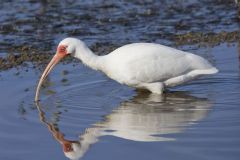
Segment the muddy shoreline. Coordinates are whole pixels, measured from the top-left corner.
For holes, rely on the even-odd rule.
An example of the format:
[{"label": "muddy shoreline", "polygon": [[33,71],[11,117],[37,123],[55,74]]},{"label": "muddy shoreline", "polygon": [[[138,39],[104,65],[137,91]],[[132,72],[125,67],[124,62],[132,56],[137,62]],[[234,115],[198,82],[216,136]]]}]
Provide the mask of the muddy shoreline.
[{"label": "muddy shoreline", "polygon": [[[1,16],[0,21],[0,72],[11,68],[26,67],[30,66],[36,68],[42,68],[49,60],[51,56],[55,53],[55,49],[59,41],[70,36],[79,38],[86,42],[89,47],[98,55],[106,54],[125,44],[137,42],[153,42],[175,47],[186,45],[193,45],[211,47],[224,43],[234,43],[239,42],[240,37],[239,22],[239,11],[238,7],[233,0],[208,0],[192,1],[188,0],[184,1],[172,1],[162,0],[161,2],[153,0],[141,1],[123,1],[116,3],[112,1],[103,1],[103,0],[88,2],[68,1],[64,2],[54,1],[43,0],[39,1],[19,1],[19,3],[12,3],[7,1],[3,1],[0,11]],[[74,58],[67,58],[64,63],[72,62]],[[15,10],[10,9],[14,6]]]},{"label": "muddy shoreline", "polygon": [[[7,57],[0,57],[0,71],[1,71],[20,66],[27,67],[29,62],[32,63],[33,68],[41,68],[44,64],[48,63],[50,59],[54,52],[48,51],[44,51],[29,47],[30,46],[19,46],[9,51],[9,53],[5,56]],[[240,34],[239,30],[235,31],[229,32],[222,31],[224,32],[214,33],[190,33],[178,35],[168,38],[170,39],[175,43],[171,44],[176,47],[176,46],[187,45],[196,45],[196,44],[200,47],[212,47],[218,45],[222,43],[234,43],[238,42],[239,43],[240,38]],[[107,53],[111,52],[113,50],[118,47],[118,44],[107,46],[104,44],[99,43],[95,43],[90,47],[96,54]],[[73,58],[68,57],[70,58],[64,59],[64,63],[74,62]],[[13,54],[16,53],[18,54]]]}]

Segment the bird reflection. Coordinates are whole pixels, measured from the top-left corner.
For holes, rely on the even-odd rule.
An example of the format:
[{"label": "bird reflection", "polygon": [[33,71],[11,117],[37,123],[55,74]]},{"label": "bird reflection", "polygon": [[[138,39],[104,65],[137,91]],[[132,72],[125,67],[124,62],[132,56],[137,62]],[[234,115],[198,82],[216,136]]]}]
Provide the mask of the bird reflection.
[{"label": "bird reflection", "polygon": [[166,141],[171,141],[176,140],[169,135],[171,134],[183,132],[186,127],[195,123],[205,117],[211,106],[210,102],[207,99],[194,97],[183,92],[174,92],[170,93],[167,93],[161,96],[159,95],[144,93],[138,93],[138,95],[127,101],[121,103],[120,106],[115,109],[101,121],[96,123],[91,128],[87,128],[84,133],[80,135],[78,140],[74,141],[68,140],[64,138],[64,134],[53,124],[46,121],[44,113],[39,104],[37,104],[39,112],[40,119],[47,127],[57,141],[62,145],[65,156],[71,159],[79,159],[86,153],[90,146],[97,142],[100,137],[108,135],[130,140],[143,142]]}]

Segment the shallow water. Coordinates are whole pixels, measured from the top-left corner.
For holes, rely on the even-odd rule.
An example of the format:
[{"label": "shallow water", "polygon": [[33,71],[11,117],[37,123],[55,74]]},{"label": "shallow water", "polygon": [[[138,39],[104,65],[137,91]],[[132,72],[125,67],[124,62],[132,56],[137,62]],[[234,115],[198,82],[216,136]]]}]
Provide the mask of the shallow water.
[{"label": "shallow water", "polygon": [[[172,89],[163,96],[158,96],[142,92],[136,92],[132,89],[121,85],[107,78],[100,73],[91,70],[84,66],[59,65],[51,75],[46,86],[42,91],[40,106],[40,113],[33,103],[34,91],[38,75],[31,70],[18,76],[13,74],[17,71],[13,69],[7,72],[2,72],[0,86],[5,93],[0,97],[2,103],[0,121],[1,130],[0,135],[0,155],[1,159],[40,159],[67,159],[64,155],[80,157],[84,159],[123,159],[238,159],[240,152],[239,126],[240,104],[240,84],[238,48],[237,44],[231,45],[223,44],[212,48],[204,48],[196,50],[189,50],[208,59],[218,67],[221,72],[216,75],[205,77],[186,85]],[[76,152],[74,156],[68,152],[63,153],[63,147],[59,142],[75,143]],[[68,74],[62,74],[62,68],[69,71]],[[21,81],[22,85],[15,85]],[[61,81],[62,77],[68,80]]]},{"label": "shallow water", "polygon": [[[179,49],[195,53],[204,57],[220,70],[218,74],[201,78],[186,85],[170,89],[165,95],[159,96],[143,92],[138,92],[131,88],[119,84],[109,79],[103,75],[86,67],[79,63],[59,64],[50,75],[41,92],[41,104],[35,105],[33,101],[37,82],[41,73],[41,66],[36,65],[34,60],[24,60],[28,67],[20,66],[6,70],[1,67],[0,78],[0,129],[0,159],[10,160],[43,159],[68,159],[67,157],[86,159],[172,159],[170,160],[185,159],[237,160],[240,156],[240,90],[240,49],[239,42],[227,43],[220,41],[220,45],[213,46],[207,44],[203,47],[198,47],[199,44],[178,46]],[[21,0],[14,3],[10,1],[2,1],[0,9],[0,57],[5,57],[9,54],[22,54],[22,52],[39,53],[53,53],[59,40],[67,36],[75,36],[84,40],[95,51],[99,54],[107,53],[117,46],[131,42],[140,41],[156,42],[172,46],[175,44],[173,36],[186,33],[190,31],[203,33],[239,30],[239,23],[233,1],[222,0],[214,1],[202,0],[198,1],[192,0],[155,1],[121,1],[117,2],[97,0],[91,1],[29,1]],[[77,152],[69,152],[71,143]],[[26,50],[22,48],[26,46],[30,48]]]}]

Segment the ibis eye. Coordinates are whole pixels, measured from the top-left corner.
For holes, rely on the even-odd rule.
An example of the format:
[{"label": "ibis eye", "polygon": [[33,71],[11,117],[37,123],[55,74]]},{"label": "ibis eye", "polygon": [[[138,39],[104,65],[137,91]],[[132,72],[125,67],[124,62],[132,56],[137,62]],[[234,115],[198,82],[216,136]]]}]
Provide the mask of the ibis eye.
[{"label": "ibis eye", "polygon": [[67,46],[63,45],[60,45],[58,48],[58,53],[66,54],[67,50]]},{"label": "ibis eye", "polygon": [[61,50],[59,51],[63,52],[67,49],[63,47],[59,49]]}]

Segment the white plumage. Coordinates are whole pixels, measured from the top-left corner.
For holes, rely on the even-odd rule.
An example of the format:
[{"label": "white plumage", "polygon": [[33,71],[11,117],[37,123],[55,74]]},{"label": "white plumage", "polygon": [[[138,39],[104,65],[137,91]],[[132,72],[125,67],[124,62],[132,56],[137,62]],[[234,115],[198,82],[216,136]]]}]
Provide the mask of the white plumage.
[{"label": "white plumage", "polygon": [[144,87],[154,83],[163,83],[167,86],[174,86],[182,83],[194,78],[199,75],[204,74],[210,74],[218,72],[210,63],[201,57],[196,55],[178,50],[158,44],[148,43],[134,43],[119,48],[107,55],[103,57],[103,71],[113,79],[121,83],[138,88]]},{"label": "white plumage", "polygon": [[56,55],[53,58],[45,70],[38,84],[35,100],[38,100],[38,95],[42,82],[50,71],[58,61],[67,55],[71,55],[81,60],[85,64],[93,69],[101,71],[111,78],[122,84],[125,84],[132,87],[146,89],[154,93],[161,94],[165,87],[173,87],[185,83],[202,75],[213,74],[219,71],[206,60],[200,56],[196,55],[158,44],[152,43],[134,43],[123,46],[104,56],[96,56],[82,41],[75,38],[66,38],[59,43]]}]

